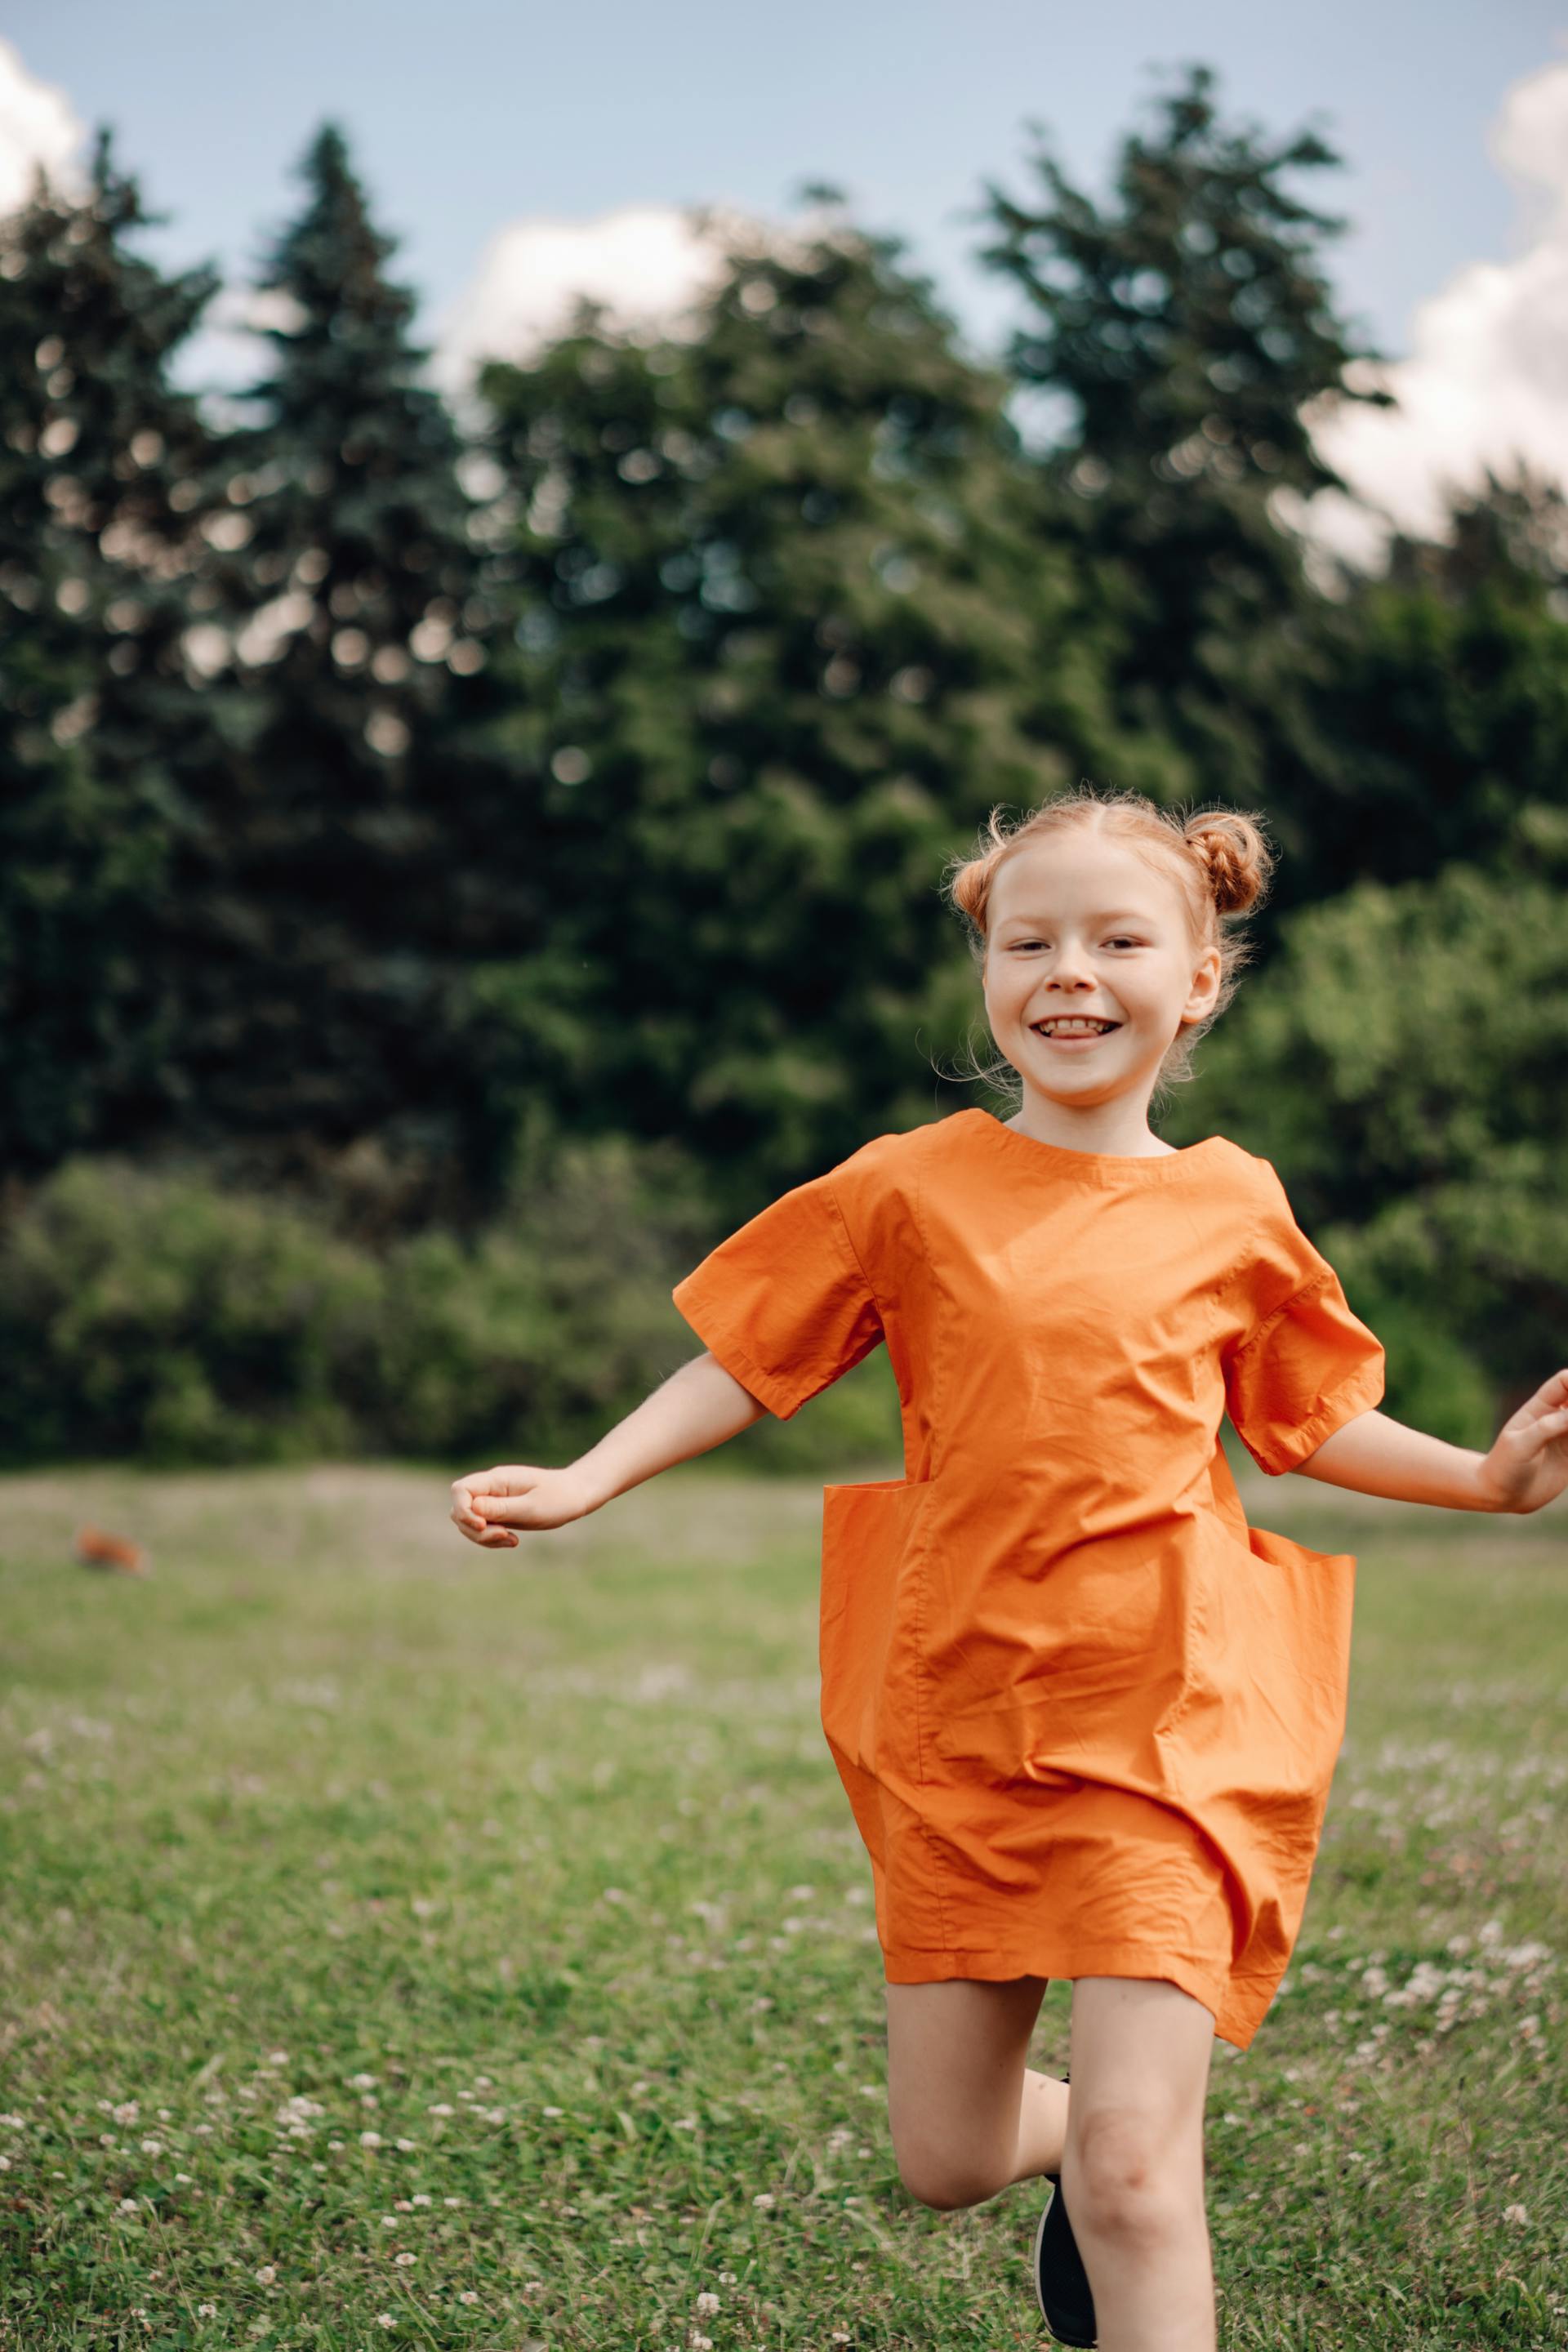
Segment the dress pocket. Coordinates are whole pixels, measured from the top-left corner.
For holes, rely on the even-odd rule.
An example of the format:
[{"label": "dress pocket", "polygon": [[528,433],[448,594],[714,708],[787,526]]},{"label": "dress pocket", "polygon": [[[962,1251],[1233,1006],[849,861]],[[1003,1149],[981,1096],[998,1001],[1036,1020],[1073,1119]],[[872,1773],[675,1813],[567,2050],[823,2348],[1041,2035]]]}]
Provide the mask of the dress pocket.
[{"label": "dress pocket", "polygon": [[899,1479],[825,1486],[819,1646],[822,1723],[830,1746],[840,1761],[875,1778],[886,1764],[918,1778],[918,1639],[920,1585],[935,1481]]}]

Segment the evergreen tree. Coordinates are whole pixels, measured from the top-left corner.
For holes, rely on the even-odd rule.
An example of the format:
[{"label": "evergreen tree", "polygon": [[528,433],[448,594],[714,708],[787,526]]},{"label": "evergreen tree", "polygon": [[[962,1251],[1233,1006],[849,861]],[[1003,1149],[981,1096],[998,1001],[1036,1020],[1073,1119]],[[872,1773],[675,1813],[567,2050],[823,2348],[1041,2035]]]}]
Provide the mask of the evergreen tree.
[{"label": "evergreen tree", "polygon": [[[510,736],[528,848],[525,948],[479,977],[490,1037],[483,1057],[518,1104],[542,1092],[573,1126],[682,1137],[716,1170],[733,1206],[849,1150],[871,1129],[928,1116],[932,1083],[919,1065],[963,1038],[975,1009],[974,979],[939,895],[943,857],[995,801],[1029,802],[1058,773],[1014,722],[1065,592],[1060,572],[1018,520],[1023,463],[1004,412],[1005,380],[964,358],[927,284],[900,268],[897,242],[867,236],[840,218],[784,248],[735,249],[693,335],[641,348],[591,318],[531,366],[492,365],[482,383],[497,420],[492,444],[518,512],[512,563],[519,622],[506,672],[518,695]],[[1060,693],[1093,712],[1097,681],[1081,653],[1063,648]]]},{"label": "evergreen tree", "polygon": [[226,1144],[231,1165],[310,1180],[349,1161],[382,1170],[401,1214],[427,1214],[463,1157],[465,1077],[452,1053],[451,1010],[460,944],[444,764],[461,682],[483,668],[488,624],[453,419],[420,374],[425,353],[408,340],[414,299],[384,275],[395,241],[376,229],[339,130],[324,127],[302,163],[307,203],[277,239],[258,282],[272,364],[244,399],[254,419],[237,436],[231,495],[245,520],[244,582],[251,608],[234,635],[232,674],[254,709],[253,739],[189,873],[187,954],[195,1018],[187,1074],[202,1140]]},{"label": "evergreen tree", "polygon": [[1344,601],[1325,604],[1314,625],[1322,662],[1306,698],[1310,731],[1331,748],[1324,787],[1314,803],[1314,846],[1319,871],[1341,888],[1360,878],[1422,881],[1458,863],[1494,871],[1535,865],[1568,828],[1568,505],[1560,490],[1521,467],[1506,481],[1489,469],[1483,488],[1451,498],[1445,528],[1432,542],[1397,534],[1384,574],[1356,579]]},{"label": "evergreen tree", "polygon": [[[1313,133],[1273,143],[1219,124],[1210,68],[1190,67],[1186,87],[1163,100],[1155,135],[1123,142],[1113,203],[1101,206],[1070,183],[1038,133],[1032,164],[1043,189],[1033,205],[990,185],[985,215],[995,234],[984,258],[1017,285],[1030,315],[1011,343],[1011,363],[1021,384],[1058,395],[1072,413],[1039,462],[1052,521],[1077,543],[1086,621],[1108,633],[1119,709],[1174,749],[1165,798],[1218,798],[1270,808],[1287,849],[1307,852],[1319,771],[1300,718],[1301,677],[1313,659],[1307,618],[1318,600],[1303,572],[1300,541],[1278,518],[1277,493],[1346,487],[1314,450],[1303,415],[1309,402],[1325,395],[1389,404],[1388,394],[1355,389],[1353,362],[1365,358],[1336,319],[1317,249],[1345,225],[1291,196],[1281,176],[1338,165],[1339,158]],[[1280,906],[1310,880],[1299,856],[1281,877]]]},{"label": "evergreen tree", "polygon": [[53,189],[40,174],[29,204],[0,226],[0,1139],[1,1165],[16,1174],[44,1170],[72,1150],[112,1147],[138,1131],[163,1099],[179,1018],[158,949],[168,877],[194,784],[215,760],[214,716],[189,658],[193,578],[207,561],[220,491],[212,441],[194,401],[169,383],[171,358],[196,324],[217,283],[210,268],[165,279],[130,243],[148,220],[135,181],[119,173],[105,132],[79,201]]}]

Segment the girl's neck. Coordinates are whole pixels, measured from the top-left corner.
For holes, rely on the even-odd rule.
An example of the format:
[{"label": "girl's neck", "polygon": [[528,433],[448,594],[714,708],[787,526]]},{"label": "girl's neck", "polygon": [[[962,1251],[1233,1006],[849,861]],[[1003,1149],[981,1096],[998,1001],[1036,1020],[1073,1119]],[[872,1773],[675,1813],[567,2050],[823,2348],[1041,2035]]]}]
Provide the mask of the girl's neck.
[{"label": "girl's neck", "polygon": [[1174,1149],[1152,1134],[1147,1123],[1146,1107],[1114,1101],[1078,1112],[1048,1100],[1030,1100],[1027,1096],[1018,1115],[1003,1123],[1013,1131],[1061,1149],[1089,1154],[1135,1158],[1170,1156]]}]

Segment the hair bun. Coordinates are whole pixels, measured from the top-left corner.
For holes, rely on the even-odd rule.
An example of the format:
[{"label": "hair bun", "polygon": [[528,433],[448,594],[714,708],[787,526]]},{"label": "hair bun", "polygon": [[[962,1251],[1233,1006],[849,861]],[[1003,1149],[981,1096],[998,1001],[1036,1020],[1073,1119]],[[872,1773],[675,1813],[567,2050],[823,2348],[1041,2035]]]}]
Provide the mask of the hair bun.
[{"label": "hair bun", "polygon": [[1256,823],[1234,809],[1201,813],[1186,820],[1183,836],[1205,866],[1215,905],[1221,915],[1244,913],[1263,897],[1274,860]]}]

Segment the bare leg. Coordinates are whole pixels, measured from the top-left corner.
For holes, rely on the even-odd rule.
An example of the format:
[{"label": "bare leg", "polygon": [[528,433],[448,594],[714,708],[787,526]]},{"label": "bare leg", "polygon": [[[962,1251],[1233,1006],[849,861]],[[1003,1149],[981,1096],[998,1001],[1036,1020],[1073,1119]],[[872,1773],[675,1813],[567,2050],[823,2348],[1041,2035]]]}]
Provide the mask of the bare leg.
[{"label": "bare leg", "polygon": [[1023,1978],[1004,1982],[961,1980],[914,1986],[886,1985],[889,2025],[889,2114],[897,2162],[906,2189],[921,2201],[942,2210],[984,2201],[1015,2181],[1061,2169],[1068,2126],[1069,2091],[1059,2080],[1027,2068],[1026,2059],[1047,1979]]},{"label": "bare leg", "polygon": [[1071,2104],[1062,2171],[1063,2193],[1094,2298],[1100,2352],[1215,2352],[1215,2323],[1212,2265],[1205,2206],[1203,2123],[1215,2022],[1209,2010],[1167,1980],[1084,1977],[1075,1981],[1071,2029]]}]

